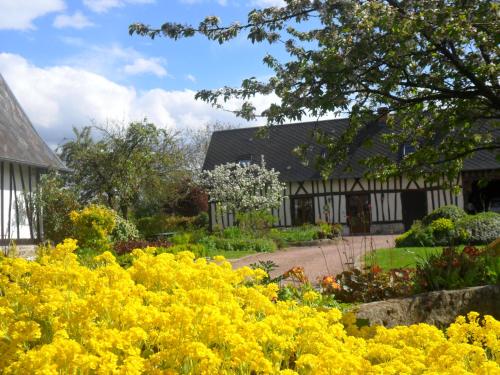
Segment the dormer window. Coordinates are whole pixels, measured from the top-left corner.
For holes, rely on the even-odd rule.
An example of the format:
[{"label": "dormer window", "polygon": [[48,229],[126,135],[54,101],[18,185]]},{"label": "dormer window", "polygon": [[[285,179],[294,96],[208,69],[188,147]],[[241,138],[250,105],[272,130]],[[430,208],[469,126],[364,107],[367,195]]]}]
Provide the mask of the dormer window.
[{"label": "dormer window", "polygon": [[237,162],[240,166],[245,167],[249,166],[253,161],[253,155],[249,154],[245,155],[243,155],[238,158],[237,161]]},{"label": "dormer window", "polygon": [[403,157],[415,152],[416,151],[415,146],[407,144],[404,144],[403,147],[402,151],[402,155]]}]

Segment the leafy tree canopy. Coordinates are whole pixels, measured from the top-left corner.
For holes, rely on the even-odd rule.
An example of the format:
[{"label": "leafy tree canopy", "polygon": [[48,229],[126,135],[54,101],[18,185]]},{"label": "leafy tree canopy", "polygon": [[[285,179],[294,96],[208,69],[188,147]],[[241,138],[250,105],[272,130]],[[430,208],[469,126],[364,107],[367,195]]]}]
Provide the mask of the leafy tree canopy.
[{"label": "leafy tree canopy", "polygon": [[[79,193],[79,200],[83,203],[100,202],[121,211],[123,217],[127,218],[129,209],[136,204],[153,199],[157,201],[174,199],[173,195],[177,188],[174,184],[185,177],[187,173],[184,152],[175,135],[166,130],[157,128],[153,123],[143,122],[134,122],[124,127],[117,126],[104,128],[100,127],[85,127],[81,130],[74,129],[75,139],[68,141],[59,148],[60,157],[73,172],[67,176],[68,181]],[[94,138],[91,133],[93,129],[98,131],[98,137]]]},{"label": "leafy tree canopy", "polygon": [[[215,90],[201,90],[196,97],[218,107],[231,98],[243,99],[243,104],[236,114],[246,119],[265,116],[269,124],[279,124],[289,120],[300,120],[306,115],[319,117],[330,114],[348,114],[351,120],[350,129],[338,138],[318,133],[315,138],[325,145],[326,158],[317,158],[325,176],[342,160],[346,159],[357,134],[370,122],[385,114],[377,112],[377,108],[386,107],[390,114],[388,121],[389,130],[384,137],[395,153],[402,144],[413,145],[416,151],[401,159],[376,156],[366,161],[374,175],[382,177],[403,172],[413,176],[427,175],[430,180],[445,172],[451,179],[460,169],[464,158],[479,150],[499,150],[498,131],[500,112],[499,57],[500,4],[492,0],[285,0],[285,6],[251,10],[245,23],[235,22],[225,27],[217,16],[206,17],[197,26],[168,22],[157,28],[138,23],[130,25],[129,33],[152,37],[164,36],[175,40],[200,35],[223,44],[244,32],[252,43],[283,43],[291,59],[282,63],[269,54],[263,60],[274,72],[274,76],[264,83],[254,78],[245,79],[239,88],[226,87]],[[279,104],[272,104],[259,115],[248,99],[257,94],[274,93],[280,98]]]}]

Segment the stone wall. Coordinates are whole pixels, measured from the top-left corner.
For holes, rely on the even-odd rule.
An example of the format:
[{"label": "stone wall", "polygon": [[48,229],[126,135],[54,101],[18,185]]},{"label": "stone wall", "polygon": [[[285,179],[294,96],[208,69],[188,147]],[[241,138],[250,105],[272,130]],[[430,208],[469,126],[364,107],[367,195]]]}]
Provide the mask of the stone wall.
[{"label": "stone wall", "polygon": [[382,325],[389,327],[400,325],[408,325],[420,323],[427,323],[441,327],[445,327],[454,322],[455,318],[460,315],[465,315],[472,310],[484,315],[490,315],[500,320],[500,285],[491,285],[457,290],[439,291],[421,294],[406,298],[368,303],[357,306],[356,310],[358,319],[367,319],[370,325]]}]

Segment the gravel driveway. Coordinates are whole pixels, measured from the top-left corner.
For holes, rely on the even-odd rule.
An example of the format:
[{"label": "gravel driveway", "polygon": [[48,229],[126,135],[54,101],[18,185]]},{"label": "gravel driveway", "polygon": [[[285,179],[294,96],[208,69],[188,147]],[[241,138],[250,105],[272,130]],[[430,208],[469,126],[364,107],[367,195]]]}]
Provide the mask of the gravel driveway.
[{"label": "gravel driveway", "polygon": [[271,276],[276,276],[285,272],[295,266],[300,266],[304,267],[305,273],[311,282],[316,283],[318,279],[325,275],[335,275],[341,272],[348,262],[353,263],[358,260],[363,255],[371,250],[394,247],[394,240],[396,236],[392,235],[375,235],[373,236],[355,236],[345,237],[336,244],[329,244],[324,246],[302,247],[294,247],[288,248],[271,253],[263,253],[250,255],[239,259],[232,260],[233,268],[243,267],[259,261],[266,261],[270,260],[274,262],[278,265],[278,269],[272,272]]}]

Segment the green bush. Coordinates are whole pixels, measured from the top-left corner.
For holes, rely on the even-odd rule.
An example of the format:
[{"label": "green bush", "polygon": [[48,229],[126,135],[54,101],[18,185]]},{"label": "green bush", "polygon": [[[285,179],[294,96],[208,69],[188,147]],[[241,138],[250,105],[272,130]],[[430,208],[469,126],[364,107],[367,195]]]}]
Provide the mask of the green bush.
[{"label": "green bush", "polygon": [[169,216],[165,215],[155,215],[157,216],[144,217],[137,220],[136,225],[142,236],[149,239],[156,237],[160,233],[180,231],[191,229],[198,217]]},{"label": "green bush", "polygon": [[72,211],[77,210],[81,207],[78,201],[76,192],[66,187],[62,178],[56,174],[51,173],[41,177],[40,188],[37,193],[36,204],[40,207],[43,218],[44,234],[45,238],[55,243],[60,243],[66,238],[73,236],[73,227],[69,216]]},{"label": "green bush", "polygon": [[458,222],[457,227],[460,230],[466,233],[468,243],[473,244],[485,244],[491,242],[500,237],[500,214],[492,212],[485,212],[474,215],[468,215],[464,217]]},{"label": "green bush", "polygon": [[424,246],[434,246],[435,244],[434,235],[431,226],[423,226],[421,222],[417,221],[412,225],[410,230],[395,238],[396,247],[401,247]]},{"label": "green bush", "polygon": [[235,238],[239,238],[243,237],[243,232],[239,227],[233,226],[232,227],[228,227],[223,230],[222,233],[222,237],[227,238],[233,239]]},{"label": "green bush", "polygon": [[193,221],[194,228],[195,227],[201,229],[208,229],[209,223],[209,216],[207,212],[202,212],[196,216]]},{"label": "green bush", "polygon": [[111,237],[113,242],[118,242],[135,240],[139,238],[140,234],[137,228],[134,223],[123,218],[119,215],[115,213],[115,227],[111,233]]},{"label": "green bush", "polygon": [[310,225],[303,225],[305,226],[280,229],[272,229],[270,232],[270,237],[278,241],[289,242],[304,242],[313,240],[318,239],[318,233],[320,232],[320,228],[316,226]]},{"label": "green bush", "polygon": [[500,281],[500,257],[493,251],[489,249],[480,250],[472,246],[467,246],[461,251],[455,248],[445,248],[441,253],[431,254],[424,258],[417,264],[416,277],[415,279],[417,291],[429,291],[447,289],[454,289],[491,284],[498,284]]},{"label": "green bush", "polygon": [[262,231],[271,228],[276,219],[270,212],[266,211],[258,210],[260,211],[254,211],[243,213],[238,213],[236,216],[238,227],[247,232],[254,231]]},{"label": "green bush", "polygon": [[436,209],[427,215],[422,219],[422,224],[425,226],[429,225],[436,220],[441,218],[448,219],[455,223],[467,215],[465,211],[457,206],[453,205],[448,205]]},{"label": "green bush", "polygon": [[178,233],[173,236],[170,238],[171,242],[175,245],[186,245],[193,242],[193,239],[191,233],[187,232],[181,232],[183,233]]},{"label": "green bush", "polygon": [[110,236],[115,226],[115,221],[116,213],[112,210],[104,206],[98,205],[89,205],[80,210],[72,211],[69,216],[73,226],[73,232],[74,236],[78,241],[79,248],[86,248],[102,252],[107,250],[111,250],[111,240]]},{"label": "green bush", "polygon": [[274,241],[268,238],[253,238],[249,237],[231,238],[226,238],[214,236],[210,236],[199,242],[202,244],[210,251],[243,251],[266,252],[271,252],[275,251],[277,247]]},{"label": "green bush", "polygon": [[456,232],[456,228],[454,223],[451,219],[445,218],[440,218],[433,221],[429,226],[430,230],[432,231],[434,243],[436,245],[446,245],[453,244],[457,238]]}]

